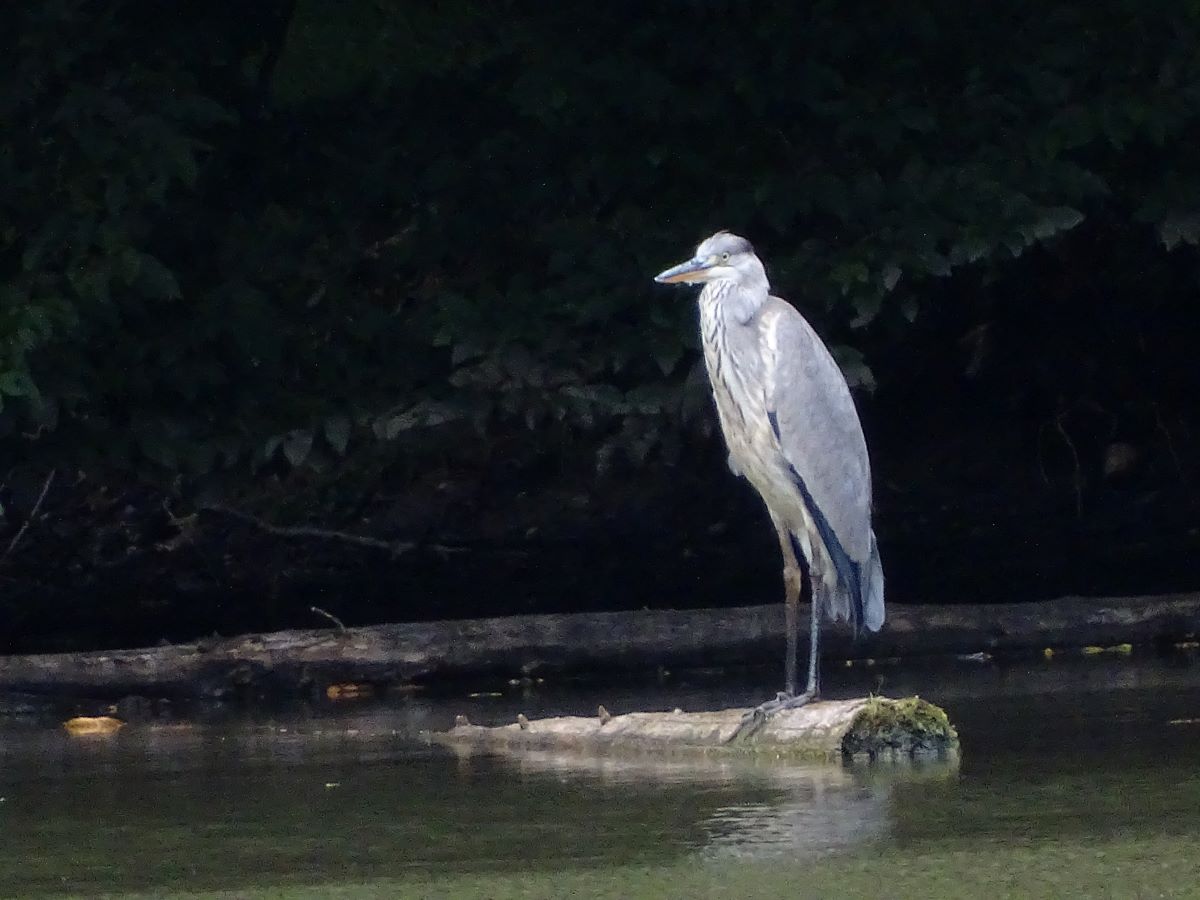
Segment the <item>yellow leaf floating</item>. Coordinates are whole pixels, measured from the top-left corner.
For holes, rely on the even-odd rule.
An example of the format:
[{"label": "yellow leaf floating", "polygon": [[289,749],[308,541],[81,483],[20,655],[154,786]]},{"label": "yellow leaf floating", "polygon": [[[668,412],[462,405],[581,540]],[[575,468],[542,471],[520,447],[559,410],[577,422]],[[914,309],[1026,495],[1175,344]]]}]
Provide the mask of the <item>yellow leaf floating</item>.
[{"label": "yellow leaf floating", "polygon": [[373,692],[372,685],[368,684],[343,683],[329,685],[326,689],[326,697],[331,700],[340,700],[364,698],[370,696]]},{"label": "yellow leaf floating", "polygon": [[64,722],[63,726],[71,735],[85,735],[112,734],[118,731],[125,723],[119,719],[108,715],[95,717],[74,717]]},{"label": "yellow leaf floating", "polygon": [[1089,656],[1103,654],[1131,655],[1132,651],[1132,645],[1128,643],[1123,643],[1109,646],[1086,646],[1082,648],[1082,653]]}]

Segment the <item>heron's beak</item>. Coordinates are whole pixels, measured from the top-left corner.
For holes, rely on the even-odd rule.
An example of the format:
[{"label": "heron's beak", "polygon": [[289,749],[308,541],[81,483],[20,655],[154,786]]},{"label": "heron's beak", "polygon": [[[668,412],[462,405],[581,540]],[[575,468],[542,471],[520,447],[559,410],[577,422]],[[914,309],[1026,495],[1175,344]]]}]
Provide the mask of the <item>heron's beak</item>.
[{"label": "heron's beak", "polygon": [[656,275],[654,280],[659,283],[672,283],[695,282],[704,280],[704,273],[713,265],[710,259],[695,258],[668,269]]}]

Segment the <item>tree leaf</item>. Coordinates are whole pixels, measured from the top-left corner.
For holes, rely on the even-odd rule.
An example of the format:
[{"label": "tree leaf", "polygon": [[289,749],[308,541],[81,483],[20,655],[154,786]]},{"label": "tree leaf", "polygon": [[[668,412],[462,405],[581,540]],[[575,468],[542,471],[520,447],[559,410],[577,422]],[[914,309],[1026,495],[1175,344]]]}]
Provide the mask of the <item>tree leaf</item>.
[{"label": "tree leaf", "polygon": [[1068,230],[1073,228],[1083,222],[1085,217],[1083,213],[1071,207],[1065,206],[1052,207],[1048,212],[1047,216],[1055,225],[1060,230]]},{"label": "tree leaf", "polygon": [[11,371],[0,374],[0,393],[15,397],[34,397],[37,393],[37,388],[29,374],[23,371]]},{"label": "tree leaf", "polygon": [[889,292],[895,288],[902,275],[902,270],[894,264],[889,264],[883,268],[882,278],[884,289]]},{"label": "tree leaf", "polygon": [[181,297],[181,292],[174,273],[155,257],[147,253],[141,253],[140,258],[140,265],[137,278],[138,288],[148,296],[166,299],[177,299]]},{"label": "tree leaf", "polygon": [[339,456],[345,456],[350,434],[351,424],[349,416],[339,415],[327,418],[324,423],[324,433],[326,441]]},{"label": "tree leaf", "polygon": [[1159,236],[1165,248],[1169,251],[1182,243],[1195,245],[1200,243],[1200,215],[1192,214],[1190,215],[1172,215],[1163,220],[1158,226]]},{"label": "tree leaf", "polygon": [[285,457],[293,467],[301,466],[312,450],[314,435],[312,429],[293,429],[284,436],[282,446]]},{"label": "tree leaf", "polygon": [[451,365],[456,367],[467,361],[478,358],[483,352],[482,348],[470,341],[460,341],[454,345],[451,351]]},{"label": "tree leaf", "polygon": [[284,435],[274,435],[265,440],[262,450],[262,455],[264,460],[268,461],[272,459],[281,445],[284,439]]},{"label": "tree leaf", "polygon": [[684,348],[678,343],[661,343],[656,349],[654,355],[655,361],[663,375],[670,375],[674,370],[682,356]]}]

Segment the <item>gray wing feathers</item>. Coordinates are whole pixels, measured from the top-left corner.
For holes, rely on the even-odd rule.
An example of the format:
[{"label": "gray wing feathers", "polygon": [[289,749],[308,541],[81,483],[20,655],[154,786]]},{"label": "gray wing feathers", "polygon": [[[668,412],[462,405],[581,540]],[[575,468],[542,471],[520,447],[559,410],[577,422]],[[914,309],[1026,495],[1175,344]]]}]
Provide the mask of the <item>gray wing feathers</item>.
[{"label": "gray wing feathers", "polygon": [[841,371],[823,343],[799,313],[784,301],[772,297],[762,319],[767,360],[765,376],[766,400],[778,423],[780,448],[785,458],[804,480],[812,496],[853,561],[864,564],[870,554],[870,473],[865,440],[854,403]]},{"label": "gray wing feathers", "polygon": [[[781,453],[804,482],[811,497],[851,560],[860,567],[864,625],[876,630],[883,620],[883,578],[876,542],[871,527],[871,475],[865,439],[854,403],[843,375],[829,351],[800,313],[780,298],[771,297],[762,310],[761,323],[765,362],[765,387],[768,410],[775,414]],[[849,613],[847,598],[837,598],[832,613]]]}]

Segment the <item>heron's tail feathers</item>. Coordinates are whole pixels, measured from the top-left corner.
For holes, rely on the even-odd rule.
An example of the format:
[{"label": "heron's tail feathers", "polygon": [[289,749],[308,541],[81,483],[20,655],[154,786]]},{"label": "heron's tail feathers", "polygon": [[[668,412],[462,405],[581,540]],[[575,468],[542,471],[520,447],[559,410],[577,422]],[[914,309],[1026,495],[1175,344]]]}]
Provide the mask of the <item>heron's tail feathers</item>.
[{"label": "heron's tail feathers", "polygon": [[[882,627],[885,616],[883,569],[874,532],[871,532],[868,558],[862,563],[853,561],[825,523],[823,517],[814,516],[832,561],[836,583],[820,590],[820,598],[814,600],[821,603],[826,617],[834,621],[847,620],[856,636],[864,630],[877,631]],[[797,560],[806,560],[801,540],[793,533],[788,534]]]},{"label": "heron's tail feathers", "polygon": [[885,619],[884,580],[882,564],[875,535],[872,530],[870,544],[870,553],[863,569],[860,585],[862,592],[862,613],[861,626],[871,631],[879,631]]}]

